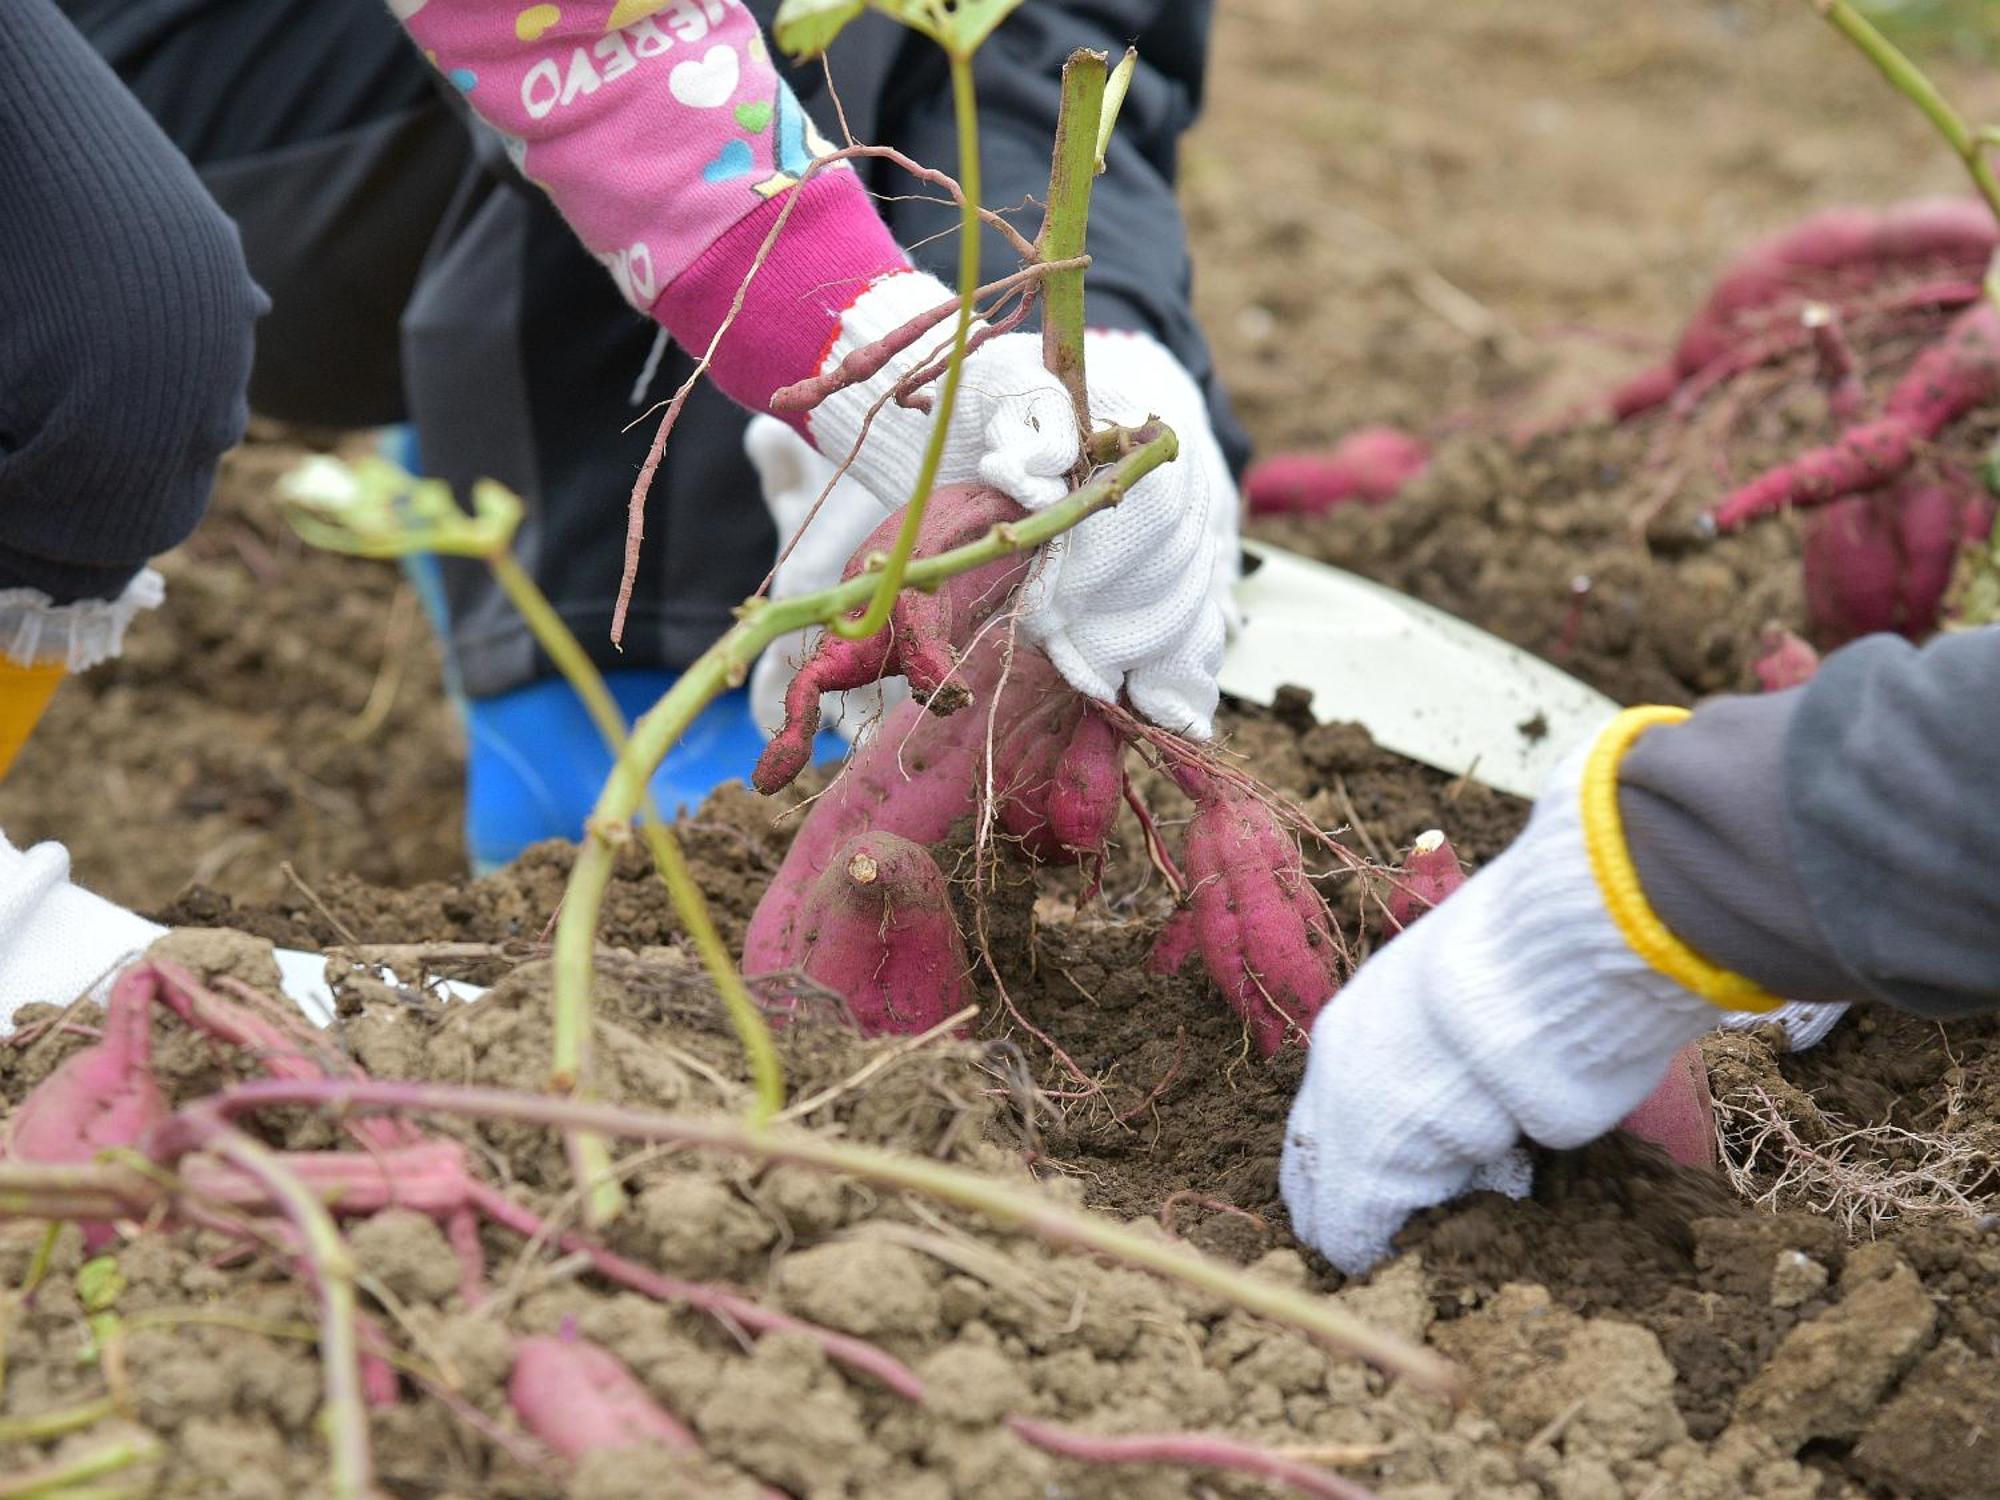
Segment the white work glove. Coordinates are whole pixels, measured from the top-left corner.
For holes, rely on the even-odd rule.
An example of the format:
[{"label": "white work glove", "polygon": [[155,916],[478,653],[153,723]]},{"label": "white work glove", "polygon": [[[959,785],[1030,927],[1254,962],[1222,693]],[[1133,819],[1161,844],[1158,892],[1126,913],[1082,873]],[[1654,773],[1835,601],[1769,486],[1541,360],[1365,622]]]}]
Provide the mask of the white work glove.
[{"label": "white work glove", "polygon": [[1358,1275],[1380,1260],[1409,1214],[1468,1192],[1508,1159],[1522,1136],[1558,1149],[1578,1146],[1611,1130],[1660,1083],[1676,1050],[1716,1026],[1721,1016],[1712,1004],[1655,970],[1631,948],[1604,905],[1584,844],[1579,788],[1587,744],[1568,755],[1552,774],[1526,830],[1504,853],[1369,961],[1320,1013],[1313,1028],[1307,1071],[1291,1113],[1282,1155],[1281,1188],[1297,1234],[1345,1272]]},{"label": "white work glove", "polygon": [[[68,850],[53,841],[36,844],[23,853],[0,834],[0,1036],[12,1031],[15,1013],[24,1005],[39,1003],[67,1006],[81,997],[102,1002],[114,978],[169,930],[71,883]],[[325,978],[325,958],[318,954],[280,948],[274,950],[283,990],[316,1025],[331,1024],[334,998]],[[446,985],[456,998],[471,999],[482,993],[476,986]]]},{"label": "white work glove", "polygon": [[83,996],[102,1000],[109,979],[139,955],[166,930],[70,883],[68,851],[58,844],[46,841],[21,852],[0,834],[0,1035],[12,1030],[14,1014],[24,1005],[36,1003],[67,1005]]},{"label": "white work glove", "polygon": [[[759,477],[762,494],[777,531],[782,560],[777,564],[769,596],[774,600],[788,599],[836,585],[853,553],[889,512],[851,473],[841,476],[815,514],[812,509],[835,474],[835,467],[782,420],[761,415],[749,422],[744,447]],[[792,677],[807,655],[817,631],[799,630],[772,641],[758,658],[748,679],[752,715],[767,736],[775,734],[785,722],[785,693]],[[898,677],[822,697],[822,722],[852,744],[907,694],[907,684]],[[798,538],[788,557],[783,555],[786,542]]]},{"label": "white work glove", "polygon": [[[1114,508],[1091,517],[1049,545],[1024,594],[1023,628],[1077,691],[1106,702],[1126,693],[1135,709],[1153,722],[1196,738],[1209,737],[1218,696],[1216,681],[1230,619],[1229,586],[1235,578],[1237,499],[1198,388],[1169,352],[1144,334],[1090,333],[1085,351],[1094,421],[1132,426],[1155,414],[1173,427],[1181,443],[1180,459],[1149,474]],[[1040,335],[1010,334],[991,340],[968,356],[939,482],[985,481],[1033,511],[1065,496],[1080,446],[1068,393],[1042,366]],[[877,414],[850,472],[890,509],[906,503],[919,471],[932,417],[888,401]],[[826,369],[952,295],[943,282],[907,271],[879,280],[848,309],[825,362]],[[869,379],[827,398],[807,419],[814,445],[836,461],[854,449],[869,409],[940,343],[948,329],[939,329]]]}]

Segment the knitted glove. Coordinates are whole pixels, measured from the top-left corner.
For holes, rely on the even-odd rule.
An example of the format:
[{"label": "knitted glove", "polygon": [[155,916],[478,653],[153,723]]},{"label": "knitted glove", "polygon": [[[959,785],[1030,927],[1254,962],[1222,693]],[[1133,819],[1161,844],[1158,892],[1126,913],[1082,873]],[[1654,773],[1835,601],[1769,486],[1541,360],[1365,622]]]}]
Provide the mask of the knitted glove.
[{"label": "knitted glove", "polygon": [[[851,474],[833,480],[835,468],[783,421],[766,416],[753,418],[745,432],[745,448],[759,476],[761,491],[779,537],[780,555],[769,594],[775,600],[792,598],[837,584],[849,558],[885,515],[883,504]],[[748,681],[753,717],[768,736],[785,723],[784,697],[789,680],[807,654],[815,631],[800,630],[774,640],[759,656]],[[852,743],[908,693],[901,679],[887,679],[858,689],[822,695],[822,721]],[[815,515],[812,509],[831,481],[834,485]],[[784,555],[785,543],[797,537],[789,556]]]},{"label": "knitted glove", "polygon": [[1590,746],[1568,756],[1552,774],[1526,830],[1508,850],[1362,967],[1315,1021],[1306,1075],[1293,1107],[1282,1155],[1281,1187],[1297,1233],[1346,1272],[1357,1274],[1377,1263],[1410,1213],[1457,1197],[1494,1172],[1523,1136],[1556,1148],[1576,1147],[1610,1130],[1659,1084],[1675,1051],[1719,1023],[1717,1007],[1642,959],[1608,909],[1586,848],[1580,787]]},{"label": "knitted glove", "polygon": [[[1023,628],[1077,691],[1104,702],[1125,693],[1138,713],[1197,739],[1210,735],[1235,573],[1236,495],[1198,388],[1169,352],[1144,334],[1089,334],[1086,351],[1093,417],[1126,426],[1158,414],[1176,430],[1182,457],[1145,477],[1116,508],[1097,514],[1051,544],[1024,594]],[[1042,366],[1040,338],[1022,333],[992,339],[968,356],[938,482],[985,481],[1034,511],[1063,498],[1080,449],[1068,393]],[[808,431],[820,452],[836,460],[861,447],[850,473],[890,508],[906,502],[919,471],[932,416],[886,401],[861,439],[868,413],[939,341],[927,338],[869,379],[828,397],[808,418]],[[823,371],[950,296],[949,288],[920,272],[900,272],[881,278],[847,309],[823,363]]]}]

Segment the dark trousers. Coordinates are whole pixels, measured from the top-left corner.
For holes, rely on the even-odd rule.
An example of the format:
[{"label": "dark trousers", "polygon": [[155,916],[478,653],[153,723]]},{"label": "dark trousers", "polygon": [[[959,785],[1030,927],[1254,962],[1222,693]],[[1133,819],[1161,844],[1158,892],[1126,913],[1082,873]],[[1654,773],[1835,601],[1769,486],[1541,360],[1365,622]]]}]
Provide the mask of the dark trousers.
[{"label": "dark trousers", "polygon": [[[273,303],[258,331],[250,404],[263,415],[324,427],[414,423],[425,470],[465,489],[479,476],[500,479],[529,502],[517,552],[584,644],[603,665],[682,667],[716,638],[771,565],[776,541],[740,443],[746,417],[707,386],[690,399],[651,491],[644,554],[622,655],[609,647],[608,628],[622,562],[625,502],[652,432],[632,394],[655,337],[539,192],[515,179],[496,145],[448,99],[379,0],[62,0],[65,10],[189,159],[241,234],[250,269]],[[545,672],[530,636],[480,564],[446,561],[455,663],[468,692],[484,697]],[[653,400],[674,390],[693,365],[670,348],[650,385]]]},{"label": "dark trousers", "polygon": [[246,421],[244,391],[259,300],[233,229],[170,142],[49,0],[0,2],[0,590],[33,589],[59,604],[116,597],[151,557],[184,539],[203,513],[219,455],[240,439]]}]

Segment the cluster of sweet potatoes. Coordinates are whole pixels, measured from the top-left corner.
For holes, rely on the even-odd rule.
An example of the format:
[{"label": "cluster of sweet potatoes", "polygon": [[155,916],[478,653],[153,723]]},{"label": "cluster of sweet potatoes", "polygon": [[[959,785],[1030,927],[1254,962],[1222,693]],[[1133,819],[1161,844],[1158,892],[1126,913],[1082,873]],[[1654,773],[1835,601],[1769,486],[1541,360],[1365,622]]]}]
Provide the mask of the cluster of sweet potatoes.
[{"label": "cluster of sweet potatoes", "polygon": [[[1726,531],[1789,508],[1812,512],[1805,522],[1803,568],[1809,625],[1823,646],[1882,630],[1920,637],[1934,630],[1960,548],[1991,531],[1994,503],[1972,474],[1930,458],[1930,445],[1953,424],[2000,399],[2000,309],[1982,295],[1981,280],[2000,243],[2000,227],[1982,202],[1949,199],[1916,201],[1881,210],[1832,209],[1749,248],[1724,272],[1665,363],[1636,377],[1612,396],[1611,412],[1620,419],[1664,405],[1688,406],[1742,372],[1790,355],[1813,356],[1837,432],[1832,439],[1734,489],[1713,508],[1713,524]],[[1844,327],[1865,322],[1884,331],[1942,329],[1891,384],[1878,411],[1872,413]]]},{"label": "cluster of sweet potatoes", "polygon": [[[796,970],[843,996],[864,1031],[909,1032],[934,1027],[970,999],[970,968],[943,876],[930,852],[964,819],[983,819],[1019,856],[1038,862],[1085,865],[1103,858],[1126,794],[1125,757],[1134,720],[1107,712],[1069,689],[1045,658],[1011,631],[1005,612],[1030,563],[1016,559],[959,576],[929,598],[904,596],[883,633],[858,642],[825,635],[794,681],[788,719],[758,766],[754,785],[768,794],[788,784],[806,762],[822,691],[859,686],[898,669],[910,675],[914,697],[893,710],[813,805],[747,931],[743,968],[753,976]],[[1196,806],[1181,847],[1187,907],[1160,940],[1174,963],[1196,951],[1265,1056],[1305,1029],[1340,981],[1340,945],[1325,906],[1307,878],[1297,840],[1254,787],[1172,736],[1147,734],[1160,763]],[[920,535],[918,555],[934,554],[1020,514],[999,492],[961,485],[932,496]],[[850,573],[891,533],[896,517],[857,551]]]}]

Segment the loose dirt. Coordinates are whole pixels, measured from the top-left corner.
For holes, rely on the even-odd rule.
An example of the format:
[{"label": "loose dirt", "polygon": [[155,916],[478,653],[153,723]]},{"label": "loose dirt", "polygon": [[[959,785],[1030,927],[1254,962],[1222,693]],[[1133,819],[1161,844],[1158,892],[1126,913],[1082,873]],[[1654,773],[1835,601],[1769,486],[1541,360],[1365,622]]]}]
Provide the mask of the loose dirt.
[{"label": "loose dirt", "polygon": [[[1800,1057],[1758,1032],[1710,1044],[1729,1172],[1696,1177],[1619,1138],[1540,1161],[1532,1201],[1480,1197],[1420,1217],[1389,1267],[1350,1287],[1292,1241],[1276,1191],[1276,1158],[1300,1055],[1260,1064],[1205,981],[1142,972],[1165,901],[1128,828],[1095,896],[1074,877],[1002,878],[976,1040],[912,1054],[813,1117],[817,1127],[1024,1178],[1336,1299],[1462,1363],[1472,1397],[1458,1413],[1193,1297],[851,1184],[678,1156],[643,1163],[614,1249],[884,1342],[939,1393],[918,1413],[784,1334],[756,1340],[573,1275],[557,1258],[490,1236],[496,1303],[466,1309],[429,1221],[389,1216],[353,1236],[409,1348],[459,1405],[416,1393],[374,1424],[387,1485],[403,1497],[751,1495],[754,1477],[812,1496],[1210,1496],[1267,1492],[1215,1474],[1087,1468],[1031,1452],[999,1425],[1014,1410],[1102,1431],[1210,1429],[1314,1454],[1392,1500],[1978,1497],[2000,1467],[2000,1251],[1987,1218],[2000,1177],[2000,1024],[1855,1015]],[[1818,206],[1958,188],[1957,168],[1868,72],[1793,4],[1446,6],[1378,0],[1231,0],[1219,16],[1210,109],[1186,162],[1203,313],[1238,403],[1266,447],[1328,442],[1359,421],[1398,420],[1445,441],[1429,474],[1386,510],[1259,527],[1270,538],[1395,583],[1559,661],[1620,699],[1678,702],[1748,686],[1749,647],[1766,619],[1797,623],[1796,543],[1787,523],[1710,545],[1688,523],[1725,482],[1824,427],[1812,391],[1777,390],[1742,414],[1729,445],[1589,426],[1517,447],[1492,434],[1550,418],[1657,352],[1729,250]],[[232,462],[215,519],[170,563],[171,603],[117,668],[70,687],[0,797],[9,836],[70,842],[84,880],[174,920],[299,944],[355,943],[500,988],[470,1009],[354,985],[338,1039],[378,1074],[540,1087],[547,1062],[545,934],[571,855],[551,844],[487,880],[464,879],[456,825],[457,752],[427,632],[393,570],[305,553],[273,518],[268,484],[292,450],[255,444]],[[120,1251],[124,1422],[167,1439],[151,1495],[315,1494],[324,1480],[310,1301],[267,1254],[230,1264],[185,1232],[145,1236]],[[611,1097],[680,1110],[740,1105],[737,1054],[637,851],[621,862],[604,911],[600,1042]],[[1387,858],[1436,826],[1476,865],[1518,830],[1521,804],[1396,761],[1358,731],[1281,712],[1227,715],[1229,747],[1361,855]],[[601,1459],[572,1475],[535,1472],[465,1420],[500,1413],[509,1337],[570,1322],[620,1355],[701,1437],[710,1461]],[[74,1404],[105,1389],[83,1331],[72,1234],[35,1304],[8,1317],[0,1420]],[[738,938],[792,822],[731,789],[682,830],[726,937]],[[544,1211],[561,1208],[561,1155],[537,1131],[465,1130],[491,1177]],[[852,1076],[872,1051],[812,1019],[783,1037],[795,1098]],[[1357,955],[1381,939],[1369,883],[1319,856],[1314,867]],[[0,1047],[0,1098],[14,1102],[80,1039]],[[222,1077],[215,1055],[160,1028],[171,1080],[191,1092]],[[2000,114],[1994,77],[1947,63],[1942,73],[1975,113]],[[0,1237],[0,1285],[19,1285],[33,1239]],[[293,1120],[284,1144],[332,1145],[324,1125]],[[1022,1021],[1057,1041],[1085,1081],[1058,1063]],[[1976,423],[1952,438],[1964,457],[1991,435]]]}]

